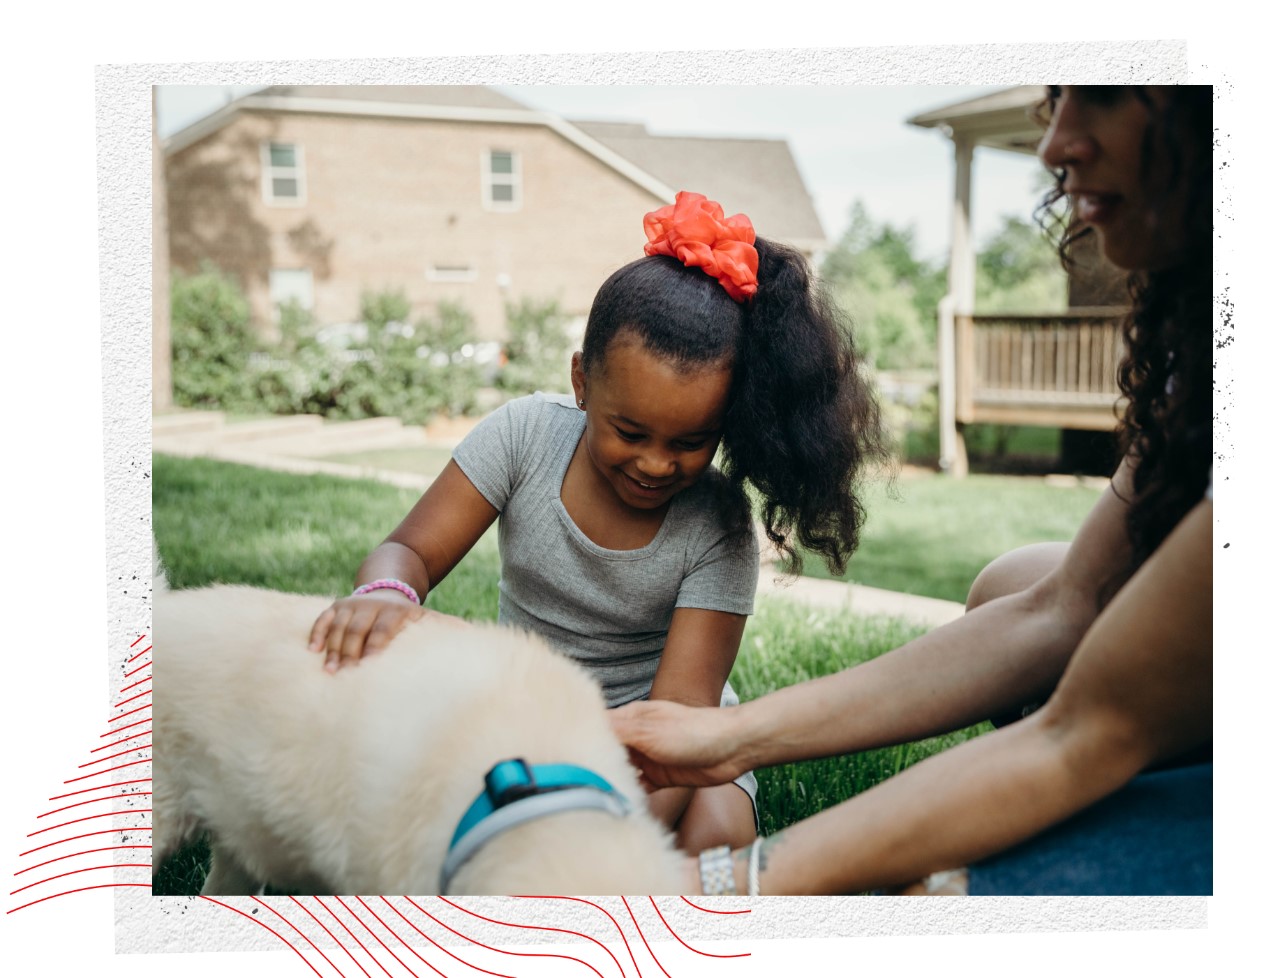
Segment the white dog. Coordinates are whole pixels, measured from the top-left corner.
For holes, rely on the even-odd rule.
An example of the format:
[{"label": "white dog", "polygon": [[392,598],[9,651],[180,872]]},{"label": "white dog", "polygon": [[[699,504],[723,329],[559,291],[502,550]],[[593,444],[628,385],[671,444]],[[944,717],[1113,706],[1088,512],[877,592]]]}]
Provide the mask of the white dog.
[{"label": "white dog", "polygon": [[[203,893],[250,895],[266,884],[296,892],[354,894],[554,894],[679,893],[681,860],[667,832],[649,815],[634,770],[608,728],[602,694],[587,674],[536,639],[498,626],[455,627],[426,619],[408,626],[385,651],[331,675],[322,668],[322,657],[305,649],[310,627],[329,599],[230,586],[167,592],[158,572],[154,620],[154,867],[200,831],[212,835],[213,862]],[[495,771],[495,794],[508,787],[518,800],[496,808],[485,792],[485,774],[499,762],[521,758],[544,790],[568,781],[563,790],[531,794],[527,767],[511,763]]]}]

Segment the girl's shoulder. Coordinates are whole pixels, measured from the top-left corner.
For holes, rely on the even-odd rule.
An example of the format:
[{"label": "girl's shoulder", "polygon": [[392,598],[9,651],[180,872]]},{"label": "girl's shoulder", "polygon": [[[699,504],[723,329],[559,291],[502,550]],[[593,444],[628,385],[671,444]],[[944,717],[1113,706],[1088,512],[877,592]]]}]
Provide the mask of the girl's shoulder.
[{"label": "girl's shoulder", "polygon": [[506,412],[512,418],[548,418],[554,421],[561,421],[568,417],[575,417],[580,413],[572,395],[539,391],[521,396],[508,401],[497,410]]},{"label": "girl's shoulder", "polygon": [[545,440],[547,436],[569,431],[575,425],[580,425],[579,413],[571,396],[537,392],[506,401],[480,420],[462,440],[459,447],[465,451],[492,451],[501,448],[518,453],[529,445]]},{"label": "girl's shoulder", "polygon": [[562,462],[566,465],[581,431],[582,417],[571,397],[539,392],[510,400],[494,410],[476,425],[453,450],[452,458],[475,485],[491,485],[494,491],[485,498],[500,510],[517,488],[552,478],[553,469],[563,474]]},{"label": "girl's shoulder", "polygon": [[749,500],[743,491],[713,466],[707,469],[699,480],[681,493],[682,498],[681,519],[693,536],[710,541],[721,539],[727,536],[744,535],[754,540],[754,533],[750,531],[752,519]]},{"label": "girl's shoulder", "polygon": [[481,425],[488,428],[508,429],[527,432],[543,426],[562,427],[576,421],[579,413],[571,395],[538,392],[514,398],[502,404],[483,419]]}]

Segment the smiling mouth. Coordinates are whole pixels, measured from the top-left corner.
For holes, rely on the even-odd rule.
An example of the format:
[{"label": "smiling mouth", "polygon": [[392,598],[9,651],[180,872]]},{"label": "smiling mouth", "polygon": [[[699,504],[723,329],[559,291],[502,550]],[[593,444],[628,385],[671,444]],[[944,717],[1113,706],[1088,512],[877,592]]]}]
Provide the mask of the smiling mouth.
[{"label": "smiling mouth", "polygon": [[672,483],[654,484],[648,483],[634,477],[628,475],[627,478],[642,489],[649,492],[657,492],[669,487]]},{"label": "smiling mouth", "polygon": [[1117,212],[1123,198],[1118,194],[1095,193],[1080,193],[1075,196],[1077,217],[1087,223],[1104,223]]}]

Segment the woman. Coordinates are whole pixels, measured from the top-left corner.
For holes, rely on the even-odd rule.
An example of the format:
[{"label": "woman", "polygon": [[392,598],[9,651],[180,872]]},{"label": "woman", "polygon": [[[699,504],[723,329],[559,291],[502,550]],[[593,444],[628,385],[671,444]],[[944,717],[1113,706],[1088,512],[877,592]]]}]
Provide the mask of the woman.
[{"label": "woman", "polygon": [[735,853],[709,852],[686,866],[690,892],[843,893],[899,886],[967,866],[967,892],[1166,893],[1209,892],[1210,765],[1179,763],[1210,745],[1212,686],[1212,510],[1209,495],[1211,436],[1211,94],[1209,88],[1050,88],[1041,157],[1058,181],[1045,206],[1067,196],[1073,209],[1061,239],[1063,256],[1091,233],[1111,262],[1131,272],[1132,306],[1120,383],[1129,400],[1122,425],[1125,459],[1067,550],[1032,548],[999,559],[976,581],[967,616],[869,663],[718,712],[650,701],[614,711],[613,726],[653,785],[722,783],[743,770],[914,740],[1045,702],[1023,719],[929,759],[865,793]]}]

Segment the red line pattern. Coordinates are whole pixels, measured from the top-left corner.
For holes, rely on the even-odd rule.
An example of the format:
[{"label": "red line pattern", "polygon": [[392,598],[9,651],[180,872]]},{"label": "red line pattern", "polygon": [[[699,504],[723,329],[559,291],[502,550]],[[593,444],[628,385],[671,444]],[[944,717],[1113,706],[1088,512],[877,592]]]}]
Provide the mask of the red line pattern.
[{"label": "red line pattern", "polygon": [[15,876],[22,874],[52,863],[93,853],[123,850],[149,850],[153,847],[149,845],[122,845],[118,846],[101,847],[56,857],[16,871]]},{"label": "red line pattern", "polygon": [[750,908],[730,910],[715,910],[700,906],[682,896],[681,900],[688,905],[698,910],[708,913],[729,915],[744,914],[748,914],[752,912]]},{"label": "red line pattern", "polygon": [[230,910],[263,927],[283,942],[301,958],[319,978],[325,978],[321,974],[294,945],[267,924],[253,916],[228,904],[202,894],[201,899]]},{"label": "red line pattern", "polygon": [[41,818],[77,807],[90,804],[99,803],[105,801],[113,801],[120,797],[149,796],[153,793],[149,791],[137,791],[121,795],[121,794],[106,796],[99,798],[86,800],[78,802],[55,809],[37,816],[37,818]]},{"label": "red line pattern", "polygon": [[151,677],[148,676],[125,686],[121,688],[120,692],[123,692],[147,682],[151,681]]},{"label": "red line pattern", "polygon": [[109,736],[113,736],[124,730],[134,726],[152,722],[150,718],[140,720],[100,735],[100,738],[104,738]]},{"label": "red line pattern", "polygon": [[150,735],[152,730],[148,729],[131,735],[115,742],[92,749],[89,753],[96,753],[102,750],[111,748],[138,738]]},{"label": "red line pattern", "polygon": [[666,928],[679,943],[691,951],[698,954],[709,957],[722,958],[740,957],[749,956],[748,954],[716,954],[709,952],[704,952],[692,947],[679,936],[666,920],[653,897],[649,897],[649,901],[653,907],[655,912]]},{"label": "red line pattern", "polygon": [[151,661],[147,661],[130,672],[125,673],[125,678],[129,678],[142,670],[151,666]]},{"label": "red line pattern", "polygon": [[[523,978],[529,972],[520,963],[541,959],[536,975],[577,976],[605,977],[595,963],[610,963],[620,978],[679,978],[706,974],[707,959],[734,959],[745,955],[713,954],[693,947],[677,933],[667,915],[687,913],[674,899],[665,916],[654,897],[648,900],[661,926],[677,943],[667,945],[676,955],[686,951],[700,958],[668,962],[670,970],[659,961],[650,938],[667,940],[651,920],[642,922],[625,897],[603,898],[598,902],[579,897],[528,896],[508,899],[505,904],[511,919],[498,919],[469,909],[463,900],[436,896],[435,914],[410,897],[342,897],[199,897],[202,901],[229,911],[267,931],[292,951],[317,978],[347,978],[346,966],[353,978],[376,978],[360,959],[368,958],[384,978],[421,978],[407,961],[409,955],[440,978],[485,975],[495,978]],[[107,803],[110,809],[52,825],[37,824],[28,839],[101,818],[124,818],[130,824],[55,839],[18,854],[24,860],[51,848],[56,852],[14,870],[16,887],[8,895],[24,901],[6,911],[10,914],[78,893],[119,887],[150,888],[150,862],[122,861],[103,864],[102,853],[149,852],[151,809],[130,807],[151,801],[151,777],[128,777],[54,794],[48,801],[75,799],[36,816],[37,820],[86,806]],[[129,761],[65,780],[67,786],[152,763],[150,741],[104,757],[97,754],[151,735],[150,727],[128,736],[123,732],[152,723],[148,717],[118,726],[120,720],[151,708],[149,702],[111,717],[100,739],[118,738],[91,751],[82,769],[132,755]],[[489,944],[470,933],[479,922],[516,931],[536,932],[559,943],[581,944],[581,955],[511,950]],[[532,922],[524,912],[533,908],[532,900],[544,911],[572,901],[591,907],[604,917],[597,934]],[[494,970],[449,949],[441,940],[463,938],[477,953],[508,962],[512,971]],[[147,673],[120,690],[122,694],[150,681],[151,657],[124,674],[128,678]],[[129,648],[143,646],[126,661],[126,669],[153,651],[144,633]],[[631,942],[639,937],[657,970],[636,959]],[[120,836],[118,843],[81,846],[72,843],[100,836]],[[685,906],[705,913],[744,914],[751,910],[713,910],[682,899]],[[604,941],[621,941],[631,968],[627,968]],[[149,689],[111,705],[112,712],[150,694]],[[84,878],[84,886],[59,890],[59,881]],[[626,915],[608,909],[608,901],[619,901]],[[56,865],[37,879],[33,871]],[[336,946],[346,958],[325,951]],[[389,935],[385,941],[374,926]]]},{"label": "red line pattern", "polygon": [[[32,898],[7,910],[11,913],[76,893],[116,887],[151,888],[150,862],[137,861],[137,856],[103,865],[103,854],[150,852],[151,807],[135,807],[151,802],[151,777],[125,777],[114,781],[108,773],[151,765],[151,745],[148,741],[101,757],[101,752],[149,736],[149,726],[131,736],[121,732],[152,722],[148,718],[111,729],[99,739],[115,736],[115,742],[89,749],[87,761],[78,765],[80,771],[98,766],[103,768],[62,782],[69,787],[90,780],[94,786],[78,787],[50,796],[49,801],[63,803],[35,817],[40,821],[27,838],[42,839],[41,844],[18,854],[23,863],[13,872],[17,886],[9,892],[11,897],[21,894]],[[51,817],[85,807],[98,806],[105,809],[51,824]],[[120,693],[150,681],[150,659],[132,671],[146,673]],[[116,826],[73,834],[83,824],[110,819]],[[152,648],[141,634],[130,647],[146,646],[130,658],[131,664]],[[110,706],[111,713],[151,693],[146,690]],[[119,837],[113,844],[84,845],[82,841],[103,836]],[[150,708],[149,703],[108,719],[108,727],[124,717]],[[74,889],[57,890],[70,879],[84,880],[85,885]],[[50,841],[42,841],[49,836],[58,836]],[[34,872],[48,866],[44,873]]]},{"label": "red line pattern", "polygon": [[628,913],[640,934],[642,940],[654,961],[662,971],[666,978],[672,978],[658,959],[644,934],[629,905],[623,896],[622,901]]},{"label": "red line pattern", "polygon": [[[46,827],[28,834],[29,837],[69,826],[81,822],[88,821],[99,818],[110,817],[120,814],[124,812],[112,811],[97,814]],[[152,809],[138,809],[137,813],[150,813]]]},{"label": "red line pattern", "polygon": [[516,976],[506,975],[502,973],[490,971],[466,961],[435,941],[414,924],[385,897],[379,897],[383,902],[413,930],[426,940],[434,947],[460,963],[477,971],[500,978],[516,978]]},{"label": "red line pattern", "polygon": [[354,943],[371,958],[378,967],[390,978],[390,974],[377,958],[373,956],[359,939],[324,901],[318,897],[313,897],[338,923],[351,938]]},{"label": "red line pattern", "polygon": [[370,978],[369,974],[359,963],[349,949],[337,938],[333,934],[322,922],[295,897],[290,896],[289,899],[307,914],[330,938],[335,944],[344,951],[351,960],[367,978]]}]

